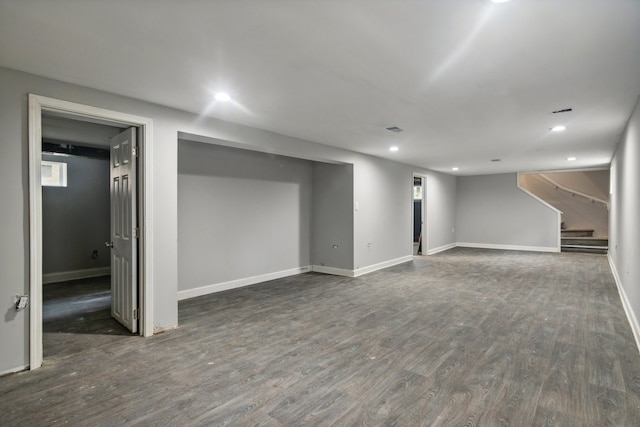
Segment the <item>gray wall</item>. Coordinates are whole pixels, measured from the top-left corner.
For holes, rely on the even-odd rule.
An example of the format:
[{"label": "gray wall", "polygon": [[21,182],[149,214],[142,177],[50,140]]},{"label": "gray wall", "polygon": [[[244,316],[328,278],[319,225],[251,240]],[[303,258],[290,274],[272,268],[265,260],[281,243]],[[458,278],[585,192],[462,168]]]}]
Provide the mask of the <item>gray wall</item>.
[{"label": "gray wall", "polygon": [[306,266],[310,264],[312,170],[312,162],[280,156],[195,142],[181,141],[178,147],[178,274],[179,291]]},{"label": "gray wall", "polygon": [[410,169],[404,165],[370,157],[359,161],[354,168],[354,201],[358,206],[358,210],[354,210],[354,258],[355,270],[412,254],[412,214],[413,198],[412,189],[413,175]]},{"label": "gray wall", "polygon": [[611,200],[609,242],[609,254],[610,260],[613,265],[626,298],[625,302],[631,314],[634,331],[638,340],[640,329],[638,321],[640,317],[640,168],[640,101],[636,106],[614,156],[611,166]]},{"label": "gray wall", "polygon": [[455,213],[457,210],[457,181],[456,177],[444,174],[432,172],[426,175],[426,185],[425,189],[426,197],[426,239],[427,253],[434,251],[438,251],[447,248],[456,242],[456,217]]},{"label": "gray wall", "polygon": [[[153,323],[156,330],[177,325],[178,317],[178,178],[177,159],[179,133],[200,136],[204,142],[222,143],[238,147],[318,161],[331,161],[353,164],[354,184],[354,199],[361,202],[361,209],[354,213],[354,265],[361,268],[411,255],[411,184],[414,172],[439,176],[431,171],[274,133],[180,111],[129,98],[19,72],[0,68],[0,196],[4,202],[0,206],[0,305],[4,312],[0,325],[0,341],[13,343],[0,352],[0,373],[28,366],[29,347],[28,309],[18,312],[13,309],[14,295],[29,293],[29,244],[28,121],[27,106],[30,93],[151,118],[153,122],[153,149],[151,179],[153,188],[152,201],[154,233],[153,238]],[[443,209],[448,209],[453,205],[445,201]],[[427,180],[427,193],[433,180]],[[371,249],[366,246],[371,240],[374,244]],[[430,224],[433,228],[440,229],[439,224]],[[442,176],[443,181],[456,179]],[[447,215],[456,216],[452,209]]]},{"label": "gray wall", "polygon": [[[45,274],[106,267],[110,267],[110,253],[104,242],[109,240],[110,226],[109,161],[75,156],[63,157],[43,154],[43,160],[67,163],[67,187],[42,187],[43,233],[43,273]],[[94,259],[91,255],[94,250],[98,250],[98,257]]]},{"label": "gray wall", "polygon": [[354,270],[353,256],[354,252],[353,241],[354,232],[353,187],[353,166],[318,163],[313,163],[313,189],[312,194],[313,200],[311,252],[311,259],[313,265],[350,270]]},{"label": "gray wall", "polygon": [[459,177],[457,185],[457,212],[456,219],[457,239],[459,243],[490,246],[494,245],[517,248],[547,250],[559,247],[559,225],[557,212],[529,195],[517,187],[517,174],[499,174],[497,175]]}]

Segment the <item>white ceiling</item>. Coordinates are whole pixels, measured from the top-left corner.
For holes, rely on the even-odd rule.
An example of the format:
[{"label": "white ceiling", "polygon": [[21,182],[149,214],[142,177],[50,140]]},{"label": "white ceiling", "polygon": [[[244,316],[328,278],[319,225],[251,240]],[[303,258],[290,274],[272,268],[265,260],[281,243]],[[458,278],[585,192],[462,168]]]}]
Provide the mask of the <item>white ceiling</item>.
[{"label": "white ceiling", "polygon": [[[513,0],[499,5],[486,0],[225,0],[215,1],[193,0],[90,0],[0,0],[0,66],[7,67],[327,144],[450,173],[453,166],[458,166],[460,175],[521,171],[595,167],[608,164],[640,92],[640,0]],[[234,99],[229,104],[212,101],[215,91],[227,91]],[[548,131],[555,124],[566,124],[567,131],[556,134]],[[390,125],[405,129],[399,135],[384,130]],[[571,107],[573,112],[554,115],[551,111]],[[388,151],[391,144],[401,147],[395,154]],[[568,156],[577,156],[577,162],[566,162]]]}]

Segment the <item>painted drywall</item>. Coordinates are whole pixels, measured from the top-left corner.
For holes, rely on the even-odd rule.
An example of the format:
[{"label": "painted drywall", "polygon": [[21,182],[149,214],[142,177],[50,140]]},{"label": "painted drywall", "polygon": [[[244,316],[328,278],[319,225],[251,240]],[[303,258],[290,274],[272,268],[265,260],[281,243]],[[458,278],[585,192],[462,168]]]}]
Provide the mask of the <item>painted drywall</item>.
[{"label": "painted drywall", "polygon": [[640,152],[640,100],[629,121],[626,129],[614,155],[611,166],[611,200],[609,242],[609,257],[617,282],[621,289],[622,299],[636,337],[637,342],[640,338],[640,290]]},{"label": "painted drywall", "polygon": [[310,265],[312,170],[312,162],[303,160],[189,141],[179,141],[178,153],[178,290],[183,291]]},{"label": "painted drywall", "polygon": [[427,253],[435,253],[451,247],[457,240],[456,224],[457,198],[457,177],[435,172],[426,174],[426,229],[427,233],[425,238],[426,242]]},{"label": "painted drywall", "polygon": [[[81,270],[102,269],[110,266],[110,253],[104,242],[109,241],[110,225],[109,161],[105,160],[74,156],[63,157],[43,154],[43,160],[67,163],[67,187],[42,187],[43,274],[62,273]],[[97,258],[92,256],[96,250]]]},{"label": "painted drywall", "polygon": [[354,270],[353,258],[354,250],[353,246],[354,226],[353,191],[353,165],[339,165],[314,162],[313,167],[312,217],[311,257],[312,265],[350,271]]},{"label": "painted drywall", "polygon": [[[594,237],[608,237],[608,220],[609,212],[606,204],[592,201],[588,199],[556,188],[554,184],[546,180],[538,174],[521,174],[519,178],[521,187],[534,194],[562,212],[562,221],[566,229],[594,229]],[[554,173],[552,180],[566,187],[595,197],[596,193],[600,195],[600,191],[598,187],[589,188],[587,177],[584,172]],[[606,171],[606,182],[608,191],[608,171]],[[582,185],[574,185],[578,182],[582,182]],[[601,200],[609,201],[607,197]],[[544,174],[548,176],[553,174]]]},{"label": "painted drywall", "polygon": [[517,187],[517,174],[500,174],[496,175],[458,177],[457,185],[457,206],[456,225],[458,244],[491,247],[501,247],[513,249],[548,250],[559,250],[559,215],[555,210],[535,199]]},{"label": "painted drywall", "polygon": [[573,190],[607,201],[609,200],[610,178],[610,170],[598,170],[596,171],[554,172],[546,172],[543,174],[566,188]]},{"label": "painted drywall", "polygon": [[411,222],[413,197],[411,185],[413,178],[411,171],[401,164],[397,164],[374,158],[366,158],[357,163],[354,168],[354,246],[355,250],[354,257],[355,270],[403,256],[408,256],[412,254],[411,230],[412,226]]},{"label": "painted drywall", "polygon": [[[14,295],[29,293],[29,229],[28,140],[27,109],[29,93],[122,112],[153,119],[153,155],[149,179],[152,183],[152,212],[154,231],[151,241],[154,257],[151,261],[153,278],[153,324],[155,330],[164,330],[178,324],[178,171],[177,164],[179,135],[194,135],[190,140],[283,155],[310,160],[336,162],[353,165],[354,199],[361,202],[361,209],[354,213],[354,268],[375,267],[411,256],[411,184],[414,172],[430,176],[441,176],[431,171],[241,125],[196,115],[133,99],[11,70],[0,68],[0,196],[4,202],[0,206],[1,224],[0,255],[0,305],[5,314],[0,322],[0,341],[13,343],[0,353],[0,373],[28,366],[29,344],[28,309],[17,312],[13,309]],[[447,212],[434,216],[434,221],[445,216],[455,217],[451,202],[430,202]],[[440,224],[429,224],[430,228],[441,229]],[[456,179],[442,176],[444,182]],[[427,180],[427,193],[433,181]],[[444,187],[456,188],[450,182]],[[366,243],[373,242],[371,249]]]}]

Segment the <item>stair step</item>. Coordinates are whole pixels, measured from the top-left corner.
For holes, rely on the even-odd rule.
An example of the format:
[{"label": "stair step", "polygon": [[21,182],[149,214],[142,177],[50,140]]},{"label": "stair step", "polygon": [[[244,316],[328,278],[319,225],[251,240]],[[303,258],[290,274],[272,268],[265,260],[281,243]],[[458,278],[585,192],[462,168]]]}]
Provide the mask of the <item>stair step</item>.
[{"label": "stair step", "polygon": [[608,246],[596,245],[592,246],[586,245],[574,245],[568,244],[570,245],[561,245],[561,248],[575,248],[594,249],[608,249]]},{"label": "stair step", "polygon": [[581,253],[604,254],[608,254],[608,247],[604,246],[593,246],[571,245],[564,245],[560,247],[562,252],[576,252]]},{"label": "stair step", "polygon": [[592,237],[595,230],[593,229],[562,229],[561,232],[561,236],[564,237]]},{"label": "stair step", "polygon": [[583,246],[608,246],[608,238],[590,237],[561,237],[561,246],[569,245],[568,246],[574,245]]}]

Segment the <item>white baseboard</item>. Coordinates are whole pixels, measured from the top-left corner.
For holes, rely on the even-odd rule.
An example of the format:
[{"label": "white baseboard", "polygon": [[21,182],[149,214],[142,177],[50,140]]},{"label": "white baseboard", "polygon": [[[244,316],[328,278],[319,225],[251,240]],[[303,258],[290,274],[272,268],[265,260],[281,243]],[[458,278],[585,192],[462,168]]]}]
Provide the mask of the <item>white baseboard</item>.
[{"label": "white baseboard", "polygon": [[29,365],[23,365],[17,367],[8,369],[3,371],[0,371],[0,377],[6,375],[18,372],[24,371],[28,369],[29,369]]},{"label": "white baseboard", "polygon": [[342,276],[350,277],[354,277],[354,271],[352,270],[323,266],[313,265],[311,267],[312,271],[326,274]]},{"label": "white baseboard", "polygon": [[435,248],[431,249],[427,251],[427,255],[432,255],[451,249],[456,247],[456,243],[453,243],[445,245]]},{"label": "white baseboard", "polygon": [[72,280],[96,277],[98,277],[112,274],[111,273],[111,267],[98,267],[100,268],[95,268],[62,272],[43,274],[43,284],[54,283]]},{"label": "white baseboard", "polygon": [[353,273],[353,277],[357,277],[368,273],[400,264],[414,260],[413,259],[413,254],[390,260],[375,264],[369,266],[356,269]]},{"label": "white baseboard", "polygon": [[620,296],[622,304],[633,333],[638,351],[640,352],[640,324],[634,313],[633,309],[623,287],[618,273],[616,267],[610,254],[607,254],[607,256],[612,273]]},{"label": "white baseboard", "polygon": [[508,250],[515,251],[523,251],[546,252],[560,252],[560,248],[552,247],[523,246],[515,245],[488,244],[479,243],[457,242],[455,246],[462,247],[472,248],[491,249]]},{"label": "white baseboard", "polygon": [[179,291],[178,294],[178,301],[196,297],[232,289],[248,286],[255,284],[299,274],[311,271],[311,266],[305,266],[296,268],[245,278],[214,284],[187,290]]}]

